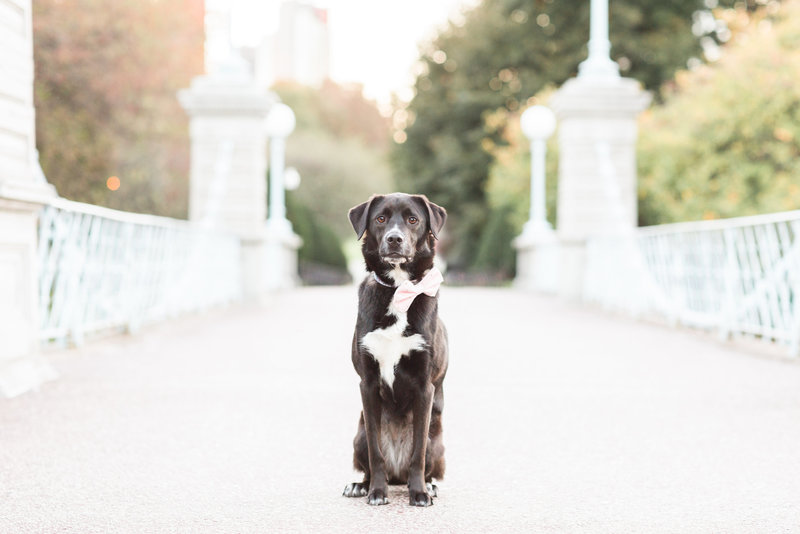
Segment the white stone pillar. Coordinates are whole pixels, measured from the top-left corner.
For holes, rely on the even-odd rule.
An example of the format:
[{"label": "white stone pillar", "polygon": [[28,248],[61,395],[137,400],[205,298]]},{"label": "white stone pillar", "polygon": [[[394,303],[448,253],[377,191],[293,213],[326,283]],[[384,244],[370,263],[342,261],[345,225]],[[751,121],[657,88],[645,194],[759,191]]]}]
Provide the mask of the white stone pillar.
[{"label": "white stone pillar", "polygon": [[189,88],[179,92],[179,99],[190,118],[191,158],[189,204],[189,219],[211,227],[217,227],[236,233],[242,240],[242,278],[244,297],[248,300],[259,299],[267,289],[265,246],[267,237],[264,226],[266,218],[266,198],[267,140],[264,128],[265,117],[276,98],[252,81],[248,74],[232,62],[232,69],[217,75],[196,77]]},{"label": "white stone pillar", "polygon": [[640,89],[639,83],[631,78],[580,76],[567,82],[552,99],[552,105],[559,119],[559,172],[557,233],[561,245],[560,282],[559,294],[576,299],[582,296],[586,240],[589,236],[630,231],[637,226],[637,193],[636,162],[637,116],[650,103],[650,95]]},{"label": "white stone pillar", "polygon": [[6,0],[9,8],[0,10],[0,42],[5,43],[0,49],[0,83],[0,146],[5,147],[0,153],[0,397],[17,395],[36,387],[44,381],[55,377],[55,371],[38,355],[39,339],[37,227],[38,213],[42,205],[55,195],[53,187],[45,181],[38,167],[38,157],[35,147],[35,128],[33,100],[33,59],[31,13],[31,0]]},{"label": "white stone pillar", "polygon": [[589,45],[589,57],[581,64],[578,77],[570,80],[554,95],[551,104],[559,120],[559,174],[557,231],[561,247],[559,294],[563,296],[580,299],[583,289],[586,239],[590,236],[630,231],[637,226],[637,194],[636,163],[637,117],[649,104],[651,96],[642,90],[636,80],[619,77],[617,64],[609,58],[608,21],[607,0],[592,0],[591,35]]}]

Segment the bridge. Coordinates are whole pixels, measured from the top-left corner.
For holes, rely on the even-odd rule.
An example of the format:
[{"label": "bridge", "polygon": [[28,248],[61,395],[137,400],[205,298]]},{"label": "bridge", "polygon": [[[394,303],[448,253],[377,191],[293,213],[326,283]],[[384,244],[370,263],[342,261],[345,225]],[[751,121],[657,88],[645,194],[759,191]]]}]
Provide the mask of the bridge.
[{"label": "bridge", "polygon": [[508,289],[442,288],[440,305],[452,337],[452,358],[445,389],[444,434],[448,467],[433,508],[409,508],[404,487],[390,487],[390,505],[372,509],[364,500],[341,497],[343,485],[358,479],[350,461],[361,397],[348,352],[356,306],[355,288],[308,288],[276,295],[268,305],[217,310],[155,325],[134,336],[110,338],[50,356],[62,378],[37,392],[0,403],[0,532],[352,532],[354,528],[381,533],[421,529],[443,532],[786,532],[797,529],[800,507],[795,495],[800,472],[796,446],[800,438],[800,367],[780,354],[767,354],[753,345],[721,345],[714,336],[604,314],[597,309]]},{"label": "bridge", "polygon": [[[800,473],[796,452],[800,406],[800,211],[635,229],[635,119],[649,98],[614,70],[594,8],[589,61],[556,95],[562,179],[572,193],[560,199],[558,229],[548,228],[541,202],[544,176],[533,174],[531,222],[517,241],[519,275],[512,288],[443,288],[441,306],[452,337],[452,366],[446,382],[445,437],[448,471],[433,509],[409,509],[402,488],[391,489],[389,506],[375,509],[339,493],[356,476],[351,467],[352,442],[359,409],[357,382],[348,354],[355,314],[355,287],[298,288],[295,280],[297,240],[284,216],[281,143],[292,130],[291,112],[248,81],[234,57],[214,67],[179,96],[192,121],[191,220],[184,221],[111,210],[61,199],[37,167],[32,101],[30,42],[30,0],[5,0],[15,9],[3,11],[1,63],[15,66],[0,76],[0,82],[0,297],[0,532],[230,532],[389,531],[425,527],[447,532],[541,531],[570,532],[781,532],[800,525],[800,505],[794,497]],[[534,160],[541,162],[544,131],[530,129]],[[266,143],[270,137],[270,207],[266,210]]]}]

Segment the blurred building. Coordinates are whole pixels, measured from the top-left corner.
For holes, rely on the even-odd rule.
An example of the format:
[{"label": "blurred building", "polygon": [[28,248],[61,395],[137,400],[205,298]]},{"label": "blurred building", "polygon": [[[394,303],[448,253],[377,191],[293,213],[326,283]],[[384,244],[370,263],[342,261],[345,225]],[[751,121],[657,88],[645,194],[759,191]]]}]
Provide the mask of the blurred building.
[{"label": "blurred building", "polygon": [[260,84],[269,86],[277,81],[290,80],[309,86],[318,86],[329,77],[329,46],[328,11],[302,2],[292,0],[284,2],[281,7],[279,25],[276,35],[266,37],[255,51],[253,59],[256,79]]}]

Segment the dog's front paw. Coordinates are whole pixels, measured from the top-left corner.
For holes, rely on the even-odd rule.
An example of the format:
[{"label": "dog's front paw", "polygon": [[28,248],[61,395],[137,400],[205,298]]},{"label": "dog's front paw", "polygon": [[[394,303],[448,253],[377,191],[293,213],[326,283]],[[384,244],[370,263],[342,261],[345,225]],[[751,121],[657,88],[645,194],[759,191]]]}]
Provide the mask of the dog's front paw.
[{"label": "dog's front paw", "polygon": [[367,485],[362,482],[355,482],[350,484],[349,484],[344,488],[343,495],[347,497],[361,497],[367,495]]},{"label": "dog's front paw", "polygon": [[433,501],[432,497],[427,490],[419,491],[409,490],[409,501],[410,505],[415,506],[427,507],[433,505]]},{"label": "dog's front paw", "polygon": [[388,499],[386,495],[387,493],[386,489],[379,488],[375,488],[370,491],[367,500],[368,504],[373,505],[381,505],[388,504]]},{"label": "dog's front paw", "polygon": [[438,486],[429,482],[430,483],[426,483],[426,487],[429,494],[433,497],[438,497]]}]

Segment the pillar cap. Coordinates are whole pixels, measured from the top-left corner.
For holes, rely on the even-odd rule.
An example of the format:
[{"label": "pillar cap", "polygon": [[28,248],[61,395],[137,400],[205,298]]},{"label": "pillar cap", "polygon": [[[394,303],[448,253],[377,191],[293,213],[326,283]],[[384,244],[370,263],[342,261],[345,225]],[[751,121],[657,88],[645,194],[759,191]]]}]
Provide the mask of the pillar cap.
[{"label": "pillar cap", "polygon": [[559,119],[567,118],[575,115],[586,116],[635,116],[649,106],[653,96],[648,92],[643,90],[637,80],[630,78],[612,78],[579,77],[568,80],[557,92],[551,100],[550,104]]},{"label": "pillar cap", "polygon": [[47,204],[58,196],[53,185],[48,183],[44,183],[21,181],[12,181],[0,181],[0,201],[6,201],[23,205],[30,205],[37,209],[39,206]]},{"label": "pillar cap", "polygon": [[178,91],[178,98],[181,105],[189,115],[225,113],[266,115],[274,103],[278,102],[278,97],[258,84],[251,82],[238,82],[213,76],[198,76],[193,79],[190,88]]}]

